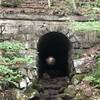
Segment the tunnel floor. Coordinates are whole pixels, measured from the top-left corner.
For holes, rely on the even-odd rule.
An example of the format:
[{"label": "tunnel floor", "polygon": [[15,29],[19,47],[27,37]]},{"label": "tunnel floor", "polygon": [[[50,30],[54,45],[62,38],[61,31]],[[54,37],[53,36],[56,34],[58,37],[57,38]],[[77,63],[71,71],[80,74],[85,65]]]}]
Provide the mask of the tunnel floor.
[{"label": "tunnel floor", "polygon": [[71,49],[71,43],[69,39],[63,34],[58,32],[50,32],[46,34],[40,37],[40,38],[37,45],[38,51],[39,52],[38,55],[38,67],[39,77],[43,77],[43,74],[46,73],[52,78],[56,77],[60,77],[69,76],[70,72],[68,61],[69,57],[69,52]]}]

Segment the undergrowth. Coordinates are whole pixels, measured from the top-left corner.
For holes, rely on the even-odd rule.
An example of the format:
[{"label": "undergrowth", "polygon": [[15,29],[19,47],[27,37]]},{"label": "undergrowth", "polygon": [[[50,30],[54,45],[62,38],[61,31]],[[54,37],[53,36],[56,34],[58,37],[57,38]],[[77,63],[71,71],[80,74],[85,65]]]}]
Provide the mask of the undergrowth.
[{"label": "undergrowth", "polygon": [[74,22],[72,23],[72,27],[75,31],[86,32],[92,32],[93,31],[100,32],[100,21],[94,21],[90,22]]},{"label": "undergrowth", "polygon": [[95,70],[87,75],[84,79],[90,82],[92,84],[90,85],[95,85],[93,86],[98,85],[100,86],[100,57],[98,58],[97,59],[96,66]]},{"label": "undergrowth", "polygon": [[22,79],[23,77],[24,79],[24,75],[23,75],[18,71],[18,67],[16,66],[20,66],[22,64],[31,64],[33,62],[33,58],[29,56],[22,55],[20,52],[20,51],[25,49],[22,43],[21,43],[17,41],[10,42],[8,41],[3,41],[5,42],[1,42],[0,45],[0,85],[7,83],[16,87],[18,87],[18,81]]},{"label": "undergrowth", "polygon": [[[0,65],[0,85],[4,85],[4,83],[6,83],[16,87],[18,87],[18,81],[22,80],[20,79],[24,77],[24,76],[20,74],[21,73],[16,70],[18,69],[12,69],[6,66],[2,65]],[[6,86],[6,85],[5,84],[5,86]]]}]

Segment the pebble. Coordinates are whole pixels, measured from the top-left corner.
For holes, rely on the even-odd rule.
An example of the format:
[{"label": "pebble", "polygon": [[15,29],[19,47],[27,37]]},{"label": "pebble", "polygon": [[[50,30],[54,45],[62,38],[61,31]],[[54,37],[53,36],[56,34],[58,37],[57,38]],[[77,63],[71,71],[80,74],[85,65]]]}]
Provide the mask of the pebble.
[{"label": "pebble", "polygon": [[26,79],[22,79],[19,84],[20,89],[23,89],[27,87],[27,83]]}]

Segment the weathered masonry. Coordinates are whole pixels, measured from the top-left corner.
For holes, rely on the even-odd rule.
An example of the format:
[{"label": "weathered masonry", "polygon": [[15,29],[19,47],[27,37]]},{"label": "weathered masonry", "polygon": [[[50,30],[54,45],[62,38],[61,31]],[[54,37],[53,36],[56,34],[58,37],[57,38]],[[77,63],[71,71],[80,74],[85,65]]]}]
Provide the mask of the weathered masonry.
[{"label": "weathered masonry", "polygon": [[[75,48],[80,48],[83,45],[83,48],[87,47],[88,41],[93,42],[93,41],[95,38],[94,37],[88,38],[88,40],[87,41],[87,37],[90,37],[89,34],[85,34],[86,39],[85,37],[83,41],[83,37],[81,37],[81,35],[73,33],[73,32],[69,30],[69,23],[67,20],[63,20],[63,19],[56,16],[40,15],[18,15],[14,14],[12,15],[10,14],[6,15],[6,14],[0,16],[0,30],[1,32],[0,37],[0,41],[9,40],[16,40],[21,42],[26,45],[25,46],[27,50],[27,51],[31,49],[34,50],[37,55],[39,59],[34,62],[38,62],[37,66],[39,70],[39,75],[41,76],[46,72],[50,74],[52,73],[51,77],[64,76],[69,76],[72,72],[73,68],[72,63],[72,58],[73,52]],[[56,64],[53,66],[46,66],[45,59],[49,56],[53,56],[56,60]],[[56,71],[56,75],[55,73]]]},{"label": "weathered masonry", "polygon": [[[43,73],[47,72],[52,77],[69,76],[72,71],[73,67],[72,62],[72,57],[73,43],[77,42],[73,34],[68,28],[68,23],[67,23],[63,20],[58,18],[58,17],[50,16],[52,17],[40,16],[42,17],[41,19],[43,20],[38,20],[38,17],[41,17],[39,16],[31,17],[35,19],[31,19],[25,20],[21,18],[23,16],[19,16],[19,19],[16,20],[16,18],[13,14],[13,18],[10,18],[10,16],[4,20],[0,20],[1,27],[1,31],[3,31],[0,36],[1,36],[0,38],[1,42],[3,40],[16,40],[21,42],[24,43],[27,50],[31,49],[36,50],[36,54],[38,51],[38,60],[36,60],[38,69],[39,69],[39,74],[41,77]],[[56,59],[56,63],[52,66],[46,65],[45,60],[48,56],[52,56]],[[26,17],[28,16],[24,16],[24,18]],[[57,17],[58,19],[57,21]]]}]

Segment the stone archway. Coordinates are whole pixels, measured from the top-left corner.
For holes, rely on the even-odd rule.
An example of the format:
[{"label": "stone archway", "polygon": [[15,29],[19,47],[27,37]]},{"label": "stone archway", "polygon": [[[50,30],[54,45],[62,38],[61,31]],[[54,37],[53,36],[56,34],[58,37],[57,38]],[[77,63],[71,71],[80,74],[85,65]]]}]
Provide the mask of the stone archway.
[{"label": "stone archway", "polygon": [[[42,77],[44,73],[48,73],[50,76],[50,77],[54,78],[55,77],[62,77],[67,76],[69,77],[71,73],[73,65],[72,66],[72,61],[71,56],[72,58],[71,54],[72,56],[72,44],[70,40],[69,40],[67,36],[59,32],[49,32],[41,36],[37,44],[37,49],[39,54],[38,55],[38,63],[37,61],[38,65],[39,77]],[[50,57],[53,57],[55,61],[54,60],[54,64],[49,64],[45,61]]]}]

